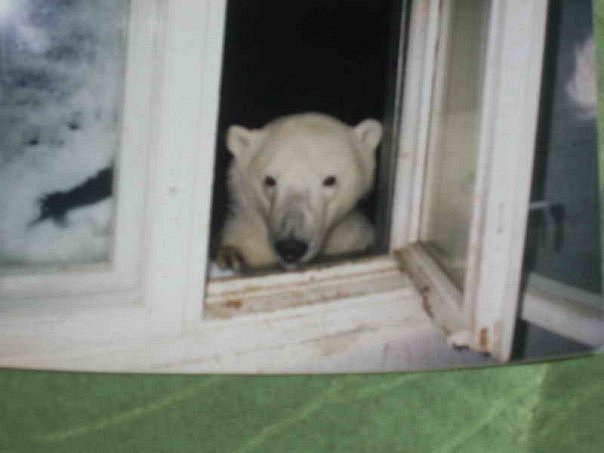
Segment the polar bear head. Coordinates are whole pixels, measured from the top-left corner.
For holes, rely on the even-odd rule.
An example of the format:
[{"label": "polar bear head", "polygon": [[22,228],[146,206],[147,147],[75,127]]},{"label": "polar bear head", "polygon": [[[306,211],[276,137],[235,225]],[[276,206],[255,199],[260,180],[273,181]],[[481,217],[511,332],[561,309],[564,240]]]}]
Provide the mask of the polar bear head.
[{"label": "polar bear head", "polygon": [[230,171],[230,191],[236,205],[254,209],[260,214],[266,224],[269,241],[284,267],[292,267],[310,260],[320,252],[326,237],[339,220],[353,209],[361,197],[367,193],[373,185],[375,168],[375,151],[382,135],[382,127],[378,121],[371,119],[364,120],[355,127],[351,127],[332,117],[317,113],[307,113],[282,117],[259,129],[250,129],[235,125],[228,129],[226,145],[235,158]]}]

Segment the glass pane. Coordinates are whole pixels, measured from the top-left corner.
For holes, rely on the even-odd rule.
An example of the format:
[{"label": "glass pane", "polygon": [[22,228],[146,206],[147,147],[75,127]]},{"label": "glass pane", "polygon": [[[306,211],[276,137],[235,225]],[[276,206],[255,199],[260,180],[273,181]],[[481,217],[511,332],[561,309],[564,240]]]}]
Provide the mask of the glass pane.
[{"label": "glass pane", "polygon": [[0,2],[0,265],[3,269],[41,264],[97,263],[110,260],[114,198],[112,194],[114,162],[119,141],[127,20],[129,3],[125,0],[24,0]]},{"label": "glass pane", "polygon": [[[531,280],[543,282],[547,279],[593,293],[602,293],[602,283],[600,228],[600,205],[598,183],[598,155],[596,117],[597,108],[595,58],[592,23],[592,2],[588,0],[567,0],[552,3],[543,82],[540,127],[536,151],[535,171],[526,247],[526,271],[538,275]],[[602,306],[602,298],[596,298],[599,302]]]},{"label": "glass pane", "polygon": [[450,2],[451,12],[449,21],[441,39],[447,46],[439,64],[442,82],[437,84],[435,114],[432,120],[431,148],[428,158],[424,201],[421,230],[421,238],[428,250],[458,286],[462,288],[465,275],[477,157],[479,109],[482,77],[482,65],[485,49],[488,2],[480,0],[459,0]]}]

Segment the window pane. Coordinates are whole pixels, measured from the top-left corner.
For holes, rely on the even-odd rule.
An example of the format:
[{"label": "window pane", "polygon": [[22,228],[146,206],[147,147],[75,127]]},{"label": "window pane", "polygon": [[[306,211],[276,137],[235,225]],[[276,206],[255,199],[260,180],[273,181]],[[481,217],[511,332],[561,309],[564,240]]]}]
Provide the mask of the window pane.
[{"label": "window pane", "polygon": [[526,271],[539,275],[534,281],[544,281],[541,277],[593,293],[601,293],[602,283],[600,228],[600,205],[598,185],[598,156],[596,118],[597,107],[595,58],[592,23],[592,4],[590,0],[567,0],[552,3],[550,16],[543,81],[540,127],[536,150],[535,171],[526,247]]},{"label": "window pane", "polygon": [[109,260],[111,253],[111,235],[113,219],[113,170],[119,138],[127,19],[129,2],[124,0],[24,0],[0,2],[0,213],[0,265],[4,268],[48,264],[96,263]]},{"label": "window pane", "polygon": [[428,157],[424,203],[422,214],[421,239],[429,251],[458,286],[462,288],[465,275],[477,157],[479,109],[482,77],[482,62],[485,52],[486,26],[488,3],[481,0],[457,0],[449,3],[451,8],[450,20],[440,38],[446,47],[440,61],[441,82],[436,85],[434,115],[431,122],[432,134],[430,151]]}]

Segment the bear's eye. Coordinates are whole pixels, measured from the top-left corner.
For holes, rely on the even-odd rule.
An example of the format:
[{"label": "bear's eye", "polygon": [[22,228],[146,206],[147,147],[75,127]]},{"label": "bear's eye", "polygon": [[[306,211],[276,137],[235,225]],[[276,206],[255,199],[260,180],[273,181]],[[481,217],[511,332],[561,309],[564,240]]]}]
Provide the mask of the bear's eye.
[{"label": "bear's eye", "polygon": [[266,176],[264,180],[264,185],[267,187],[274,187],[276,184],[276,179],[270,176]]},{"label": "bear's eye", "polygon": [[335,176],[327,176],[323,181],[323,185],[327,187],[330,187],[335,185],[337,180]]}]

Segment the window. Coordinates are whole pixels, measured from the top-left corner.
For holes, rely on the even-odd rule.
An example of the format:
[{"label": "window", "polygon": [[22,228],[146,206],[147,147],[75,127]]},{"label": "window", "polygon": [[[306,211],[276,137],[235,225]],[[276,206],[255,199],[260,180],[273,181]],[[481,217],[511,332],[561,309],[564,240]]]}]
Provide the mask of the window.
[{"label": "window", "polygon": [[[440,20],[421,37],[437,50],[422,69],[434,75],[434,89],[425,94],[425,104],[407,115],[413,120],[403,126],[403,136],[408,126],[410,136],[416,128],[425,128],[403,149],[410,149],[411,168],[406,175],[411,182],[401,191],[397,206],[400,218],[409,212],[412,219],[399,236],[398,246],[408,246],[399,252],[406,267],[417,282],[428,310],[447,335],[450,344],[486,351],[501,360],[507,359],[511,352],[526,214],[536,123],[546,6],[545,2],[492,2],[469,5],[464,2],[444,2]],[[449,25],[468,33],[468,24],[477,23],[482,14],[488,15],[483,47],[475,46],[474,63],[484,62],[483,72],[472,70],[468,74],[481,80],[477,93],[474,85],[448,96],[442,81],[447,63],[446,51],[454,52],[459,36],[448,44]],[[465,138],[475,151],[467,151],[470,169],[475,165],[475,174],[466,166],[464,175],[453,181],[452,193],[438,189],[439,180],[430,180],[431,153],[443,152],[461,143],[454,140],[441,141],[450,123],[455,120],[455,105],[469,132],[471,136]],[[421,220],[429,220],[440,209],[456,209],[455,226],[469,221],[469,230],[459,237],[468,244],[463,254],[453,253],[451,245],[434,247],[434,235]],[[465,206],[461,189],[471,198],[471,214]],[[425,211],[421,211],[433,197],[439,203]],[[472,26],[471,32],[480,36],[481,30]],[[424,118],[436,115],[436,122]],[[418,69],[418,78],[425,75]],[[475,186],[468,192],[468,184]],[[435,196],[426,195],[426,189]]]},{"label": "window", "polygon": [[[390,49],[379,58],[388,67],[373,95],[379,96],[380,115],[389,130],[381,150],[375,219],[383,241],[372,256],[290,272],[211,281],[205,288],[212,226],[213,169],[221,167],[218,150],[224,127],[235,119],[221,116],[220,86],[228,87],[229,48],[222,45],[228,32],[227,1],[135,0],[113,4],[112,15],[122,6],[128,19],[121,112],[120,135],[114,197],[116,202],[114,239],[122,241],[103,270],[77,266],[3,276],[0,282],[0,365],[60,369],[195,372],[358,371],[442,367],[447,351],[441,334],[453,345],[488,353],[500,361],[510,358],[518,303],[539,104],[547,6],[545,1],[413,0],[408,3],[372,1],[372,9],[389,4],[393,32],[382,35]],[[443,234],[441,218],[453,218],[454,235]],[[384,345],[398,345],[396,361]],[[122,234],[119,223],[131,225]]]},{"label": "window", "polygon": [[2,103],[0,118],[2,138],[0,206],[4,214],[0,222],[0,297],[4,303],[36,299],[59,299],[119,291],[124,299],[133,300],[141,256],[146,166],[138,164],[145,160],[150,118],[152,72],[148,70],[153,61],[151,37],[143,27],[153,13],[153,3],[143,9],[139,3],[119,0],[102,4],[19,2],[4,11],[0,27]]},{"label": "window", "polygon": [[[350,125],[355,125],[368,118],[376,118],[382,123],[385,131],[381,147],[376,151],[377,163],[375,183],[369,194],[360,200],[359,210],[376,228],[376,244],[365,253],[371,255],[384,254],[388,251],[389,214],[393,189],[393,175],[396,168],[396,139],[400,125],[401,85],[408,13],[408,2],[397,0],[346,2],[330,0],[316,0],[291,4],[275,1],[253,2],[227,2],[224,55],[221,77],[221,93],[214,182],[210,259],[215,259],[227,211],[227,167],[234,164],[225,144],[228,127],[234,124],[256,129],[281,116],[297,113],[318,112],[328,114]],[[211,270],[204,317],[210,317],[217,309],[223,317],[229,311],[234,315],[252,310],[248,303],[230,304],[230,311],[225,308],[234,298],[245,299],[244,295],[225,297],[228,286],[214,265]],[[264,279],[255,277],[256,285],[272,286],[275,276],[269,275]],[[258,302],[253,310],[261,310],[260,306],[278,308],[275,304]],[[334,264],[338,260],[319,256],[318,262]],[[368,291],[359,286],[357,292],[363,293]],[[281,271],[275,267],[272,273]]]},{"label": "window", "polygon": [[[39,9],[29,5],[12,7],[15,20],[2,24],[2,90],[4,99],[2,120],[2,202],[3,237],[0,261],[5,269],[18,265],[55,264],[66,265],[104,263],[110,261],[111,244],[113,240],[112,177],[121,126],[122,87],[127,19],[127,2],[79,5],[71,7],[60,3]],[[94,201],[105,205],[100,209],[87,201]],[[99,16],[107,17],[102,23],[97,20]],[[99,212],[89,213],[91,206]]]},{"label": "window", "polygon": [[[524,275],[526,283],[520,315],[527,323],[521,323],[520,336],[525,339],[517,347],[519,357],[576,350],[571,341],[581,343],[584,350],[604,344],[604,308],[602,294],[601,202],[599,198],[596,111],[597,106],[595,54],[592,19],[592,5],[590,1],[556,1],[550,6],[542,89],[541,108],[525,255]],[[540,332],[536,326],[546,329],[551,333]],[[567,339],[556,339],[552,334],[556,334]]]}]

